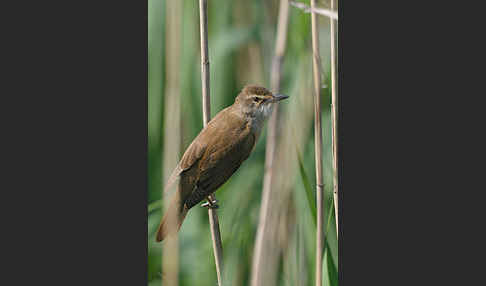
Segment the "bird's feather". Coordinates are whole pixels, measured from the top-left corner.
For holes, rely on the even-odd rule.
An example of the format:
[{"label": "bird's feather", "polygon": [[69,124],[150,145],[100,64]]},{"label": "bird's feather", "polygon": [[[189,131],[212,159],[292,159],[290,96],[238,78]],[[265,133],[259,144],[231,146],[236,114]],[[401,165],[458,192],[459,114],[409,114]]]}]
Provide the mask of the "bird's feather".
[{"label": "bird's feather", "polygon": [[180,185],[180,193],[182,201],[186,204],[189,209],[201,201],[227,181],[231,176],[239,167],[243,161],[247,159],[253,149],[255,142],[255,137],[248,125],[248,121],[230,108],[226,108],[217,115],[201,132],[189,147],[184,154],[179,165],[181,170],[179,174],[181,178]]}]

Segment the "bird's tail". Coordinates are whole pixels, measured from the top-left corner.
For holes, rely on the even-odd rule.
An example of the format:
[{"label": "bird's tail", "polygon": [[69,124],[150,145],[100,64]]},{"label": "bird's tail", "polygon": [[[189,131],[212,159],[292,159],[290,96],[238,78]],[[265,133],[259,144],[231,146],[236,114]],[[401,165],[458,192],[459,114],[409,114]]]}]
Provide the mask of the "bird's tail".
[{"label": "bird's tail", "polygon": [[188,209],[184,203],[182,206],[178,198],[178,194],[177,193],[174,199],[173,199],[160,224],[157,231],[156,241],[159,242],[163,240],[167,235],[171,235],[177,233],[181,227],[182,223],[186,216]]}]

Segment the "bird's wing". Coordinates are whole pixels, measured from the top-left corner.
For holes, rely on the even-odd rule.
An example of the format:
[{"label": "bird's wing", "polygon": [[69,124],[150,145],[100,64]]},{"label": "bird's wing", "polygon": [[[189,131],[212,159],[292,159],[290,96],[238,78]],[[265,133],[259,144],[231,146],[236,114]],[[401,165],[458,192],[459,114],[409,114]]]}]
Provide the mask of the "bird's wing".
[{"label": "bird's wing", "polygon": [[181,186],[181,191],[180,195],[183,200],[193,191],[198,173],[197,166],[199,161],[203,156],[209,146],[213,143],[210,141],[215,139],[214,133],[220,128],[212,121],[221,122],[221,117],[223,117],[229,113],[229,108],[226,108],[218,113],[205,128],[204,127],[186,150],[181,159],[169,178],[167,183],[164,189],[165,195],[170,195],[169,191],[172,184],[180,177],[182,173],[185,173],[184,179]]},{"label": "bird's wing", "polygon": [[233,173],[238,169],[242,162],[248,158],[255,144],[255,136],[250,132],[246,132],[240,136],[231,144],[225,142],[221,142],[218,147],[219,152],[208,154],[208,159],[201,161],[201,165],[200,167],[201,171],[198,182],[198,186],[210,192],[215,190],[230,178]]},{"label": "bird's wing", "polygon": [[[246,122],[238,120],[228,120],[232,124],[219,125],[218,134],[214,134],[208,141],[209,143],[200,160],[198,165],[199,169],[194,182],[195,186],[191,194],[186,197],[186,207],[190,208],[202,200],[227,181],[240,166],[242,162],[248,158],[255,144],[256,139]],[[225,136],[231,136],[232,140],[227,140],[221,139]]]},{"label": "bird's wing", "polygon": [[164,189],[166,192],[170,186],[175,182],[182,172],[187,171],[193,167],[203,155],[211,139],[215,136],[211,136],[214,132],[215,127],[213,121],[218,121],[218,118],[224,117],[224,115],[228,113],[229,109],[230,108],[226,108],[218,113],[205,128],[203,128],[196,138],[192,142],[185,152],[181,160],[172,173]]}]

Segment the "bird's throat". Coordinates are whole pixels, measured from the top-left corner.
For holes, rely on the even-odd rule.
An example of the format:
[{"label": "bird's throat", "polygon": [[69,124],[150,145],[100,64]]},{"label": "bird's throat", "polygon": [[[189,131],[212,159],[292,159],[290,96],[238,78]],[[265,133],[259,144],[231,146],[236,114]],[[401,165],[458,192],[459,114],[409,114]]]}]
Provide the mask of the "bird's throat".
[{"label": "bird's throat", "polygon": [[250,127],[255,134],[259,135],[262,128],[267,118],[270,116],[273,109],[273,104],[269,104],[265,105],[262,105],[257,112],[256,112],[250,117],[249,122]]}]

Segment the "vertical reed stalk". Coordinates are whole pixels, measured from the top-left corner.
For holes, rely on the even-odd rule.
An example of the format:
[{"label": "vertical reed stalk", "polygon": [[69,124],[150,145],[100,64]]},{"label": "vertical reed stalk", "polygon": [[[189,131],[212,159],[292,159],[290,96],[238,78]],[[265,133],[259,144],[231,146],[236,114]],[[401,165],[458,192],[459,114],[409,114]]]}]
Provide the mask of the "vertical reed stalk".
[{"label": "vertical reed stalk", "polygon": [[[332,140],[333,162],[333,179],[334,183],[333,188],[334,203],[336,226],[336,232],[337,238],[339,234],[338,229],[338,179],[337,146],[337,128],[338,124],[336,115],[337,107],[338,101],[337,103],[336,86],[337,82],[336,81],[336,49],[336,32],[335,27],[336,21],[330,17],[331,48],[331,86],[332,104],[331,108],[332,116]],[[335,7],[335,0],[331,0],[331,10],[334,11]]]},{"label": "vertical reed stalk", "polygon": [[[323,192],[322,159],[322,139],[321,116],[321,96],[320,91],[321,87],[320,78],[320,64],[317,14],[315,13],[311,13],[312,44],[313,54],[313,70],[315,101],[315,123],[314,127],[315,141],[315,153],[316,175],[316,193],[317,215],[316,246],[316,269],[315,286],[322,286],[322,267],[323,245],[324,234],[323,231]],[[316,0],[311,0],[311,9],[314,9],[316,5]]]},{"label": "vertical reed stalk", "polygon": [[[180,1],[166,1],[166,21],[165,25],[166,39],[166,72],[166,82],[164,99],[165,101],[165,108],[164,115],[165,117],[163,130],[164,134],[163,182],[167,181],[174,167],[179,162],[179,158],[181,142],[180,89],[180,49],[181,43],[180,22],[182,18],[182,5]],[[162,285],[175,286],[179,285],[178,277],[179,269],[179,252],[178,236],[173,236],[166,239],[163,244],[162,269]],[[164,199],[166,210],[171,200]],[[167,193],[163,191],[162,197],[168,198]],[[172,225],[176,224],[175,220],[168,223]]]},{"label": "vertical reed stalk", "polygon": [[[262,281],[262,273],[263,269],[262,264],[264,253],[264,236],[269,219],[270,203],[273,173],[273,164],[275,156],[275,151],[277,132],[278,105],[276,105],[269,121],[266,149],[265,170],[262,194],[262,202],[260,210],[259,220],[253,258],[251,286],[261,285]],[[280,90],[281,69],[286,45],[288,21],[288,0],[280,0],[279,15],[277,27],[277,35],[275,49],[275,53],[272,64],[271,77],[271,91],[277,94]]]},{"label": "vertical reed stalk", "polygon": [[[204,127],[206,127],[210,120],[210,75],[208,49],[208,27],[207,6],[207,0],[199,0],[200,16],[200,30],[201,52],[201,68],[202,90],[203,115]],[[222,285],[221,275],[222,271],[222,259],[223,253],[219,223],[217,212],[215,209],[208,208],[208,212],[212,238],[214,255],[215,259],[218,283],[219,286]],[[211,201],[216,199],[214,195],[210,195],[209,198]]]}]

